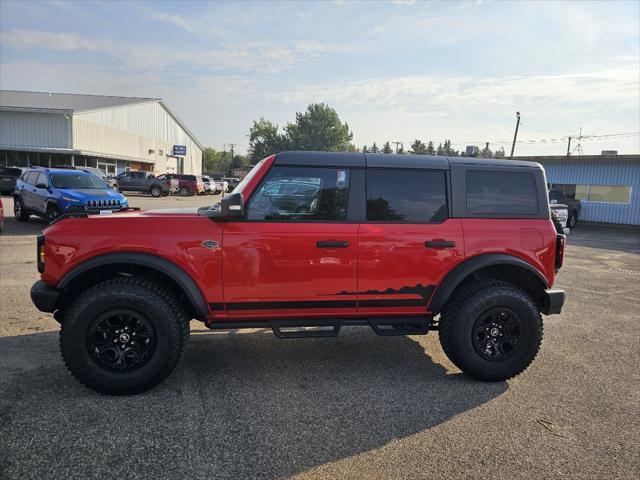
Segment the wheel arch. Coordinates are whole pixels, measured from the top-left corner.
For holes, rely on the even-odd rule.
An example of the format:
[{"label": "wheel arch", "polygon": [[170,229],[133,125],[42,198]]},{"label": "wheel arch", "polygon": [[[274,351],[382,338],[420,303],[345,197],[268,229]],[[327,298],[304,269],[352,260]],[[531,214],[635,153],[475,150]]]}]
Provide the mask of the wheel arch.
[{"label": "wheel arch", "polygon": [[149,276],[171,286],[171,290],[180,293],[181,298],[191,317],[203,320],[208,314],[207,304],[203,295],[196,283],[181,267],[166,259],[152,254],[128,252],[121,252],[96,256],[84,262],[67,273],[58,284],[58,288],[62,290],[67,303],[77,296],[80,291],[85,290],[92,285],[112,276],[125,276],[142,275]]},{"label": "wheel arch", "polygon": [[540,306],[544,301],[544,292],[548,287],[548,283],[544,275],[537,269],[525,261],[515,256],[504,254],[486,254],[464,261],[448,273],[435,292],[429,308],[434,314],[440,312],[444,307],[449,299],[458,288],[474,280],[487,279],[495,279],[504,280],[515,284],[532,294]]}]

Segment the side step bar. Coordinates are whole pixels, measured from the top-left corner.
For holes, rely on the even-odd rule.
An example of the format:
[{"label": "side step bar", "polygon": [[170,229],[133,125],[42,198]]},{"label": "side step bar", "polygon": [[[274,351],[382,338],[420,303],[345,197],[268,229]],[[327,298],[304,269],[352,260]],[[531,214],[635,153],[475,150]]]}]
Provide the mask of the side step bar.
[{"label": "side step bar", "polygon": [[271,328],[274,334],[280,339],[297,338],[332,337],[338,336],[343,326],[370,326],[376,334],[383,336],[414,335],[425,335],[431,330],[436,330],[438,325],[433,322],[432,317],[388,317],[390,318],[350,319],[295,319],[275,320],[260,322],[214,322],[206,325],[209,329],[218,330],[253,328]]}]

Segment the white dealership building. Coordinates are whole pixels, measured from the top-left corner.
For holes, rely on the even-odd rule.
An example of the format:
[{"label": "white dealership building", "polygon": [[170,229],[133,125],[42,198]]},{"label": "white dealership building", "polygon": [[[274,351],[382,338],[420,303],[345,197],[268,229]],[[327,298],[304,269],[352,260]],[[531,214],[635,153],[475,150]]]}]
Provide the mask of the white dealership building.
[{"label": "white dealership building", "polygon": [[127,170],[144,170],[159,174],[169,172],[201,175],[203,147],[182,121],[175,115],[161,99],[0,90],[0,166],[43,166],[52,167],[64,165],[97,167],[110,174],[117,174]]}]

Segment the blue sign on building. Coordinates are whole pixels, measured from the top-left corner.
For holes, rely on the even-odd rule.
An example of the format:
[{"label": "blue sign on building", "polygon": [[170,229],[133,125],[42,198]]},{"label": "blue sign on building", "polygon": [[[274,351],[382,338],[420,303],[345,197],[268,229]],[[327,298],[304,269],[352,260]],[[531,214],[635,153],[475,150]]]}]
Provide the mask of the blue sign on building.
[{"label": "blue sign on building", "polygon": [[176,156],[186,156],[186,153],[187,149],[186,145],[174,145],[173,148],[173,155]]}]

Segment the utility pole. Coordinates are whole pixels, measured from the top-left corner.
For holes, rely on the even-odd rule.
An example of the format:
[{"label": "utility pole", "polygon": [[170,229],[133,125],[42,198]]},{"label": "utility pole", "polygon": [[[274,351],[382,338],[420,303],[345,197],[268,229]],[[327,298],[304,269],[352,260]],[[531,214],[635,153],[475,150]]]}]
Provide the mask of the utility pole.
[{"label": "utility pole", "polygon": [[517,121],[513,140],[510,157],[511,159],[513,156],[517,136],[520,120],[520,113],[518,110],[516,113]]},{"label": "utility pole", "polygon": [[572,137],[570,135],[568,138],[568,143],[566,156],[570,156],[572,154],[570,153],[571,141]]},{"label": "utility pole", "polygon": [[392,141],[394,142],[390,142],[395,144],[395,154],[399,153],[398,152],[398,146],[401,145],[403,146],[403,142],[399,141]]}]

